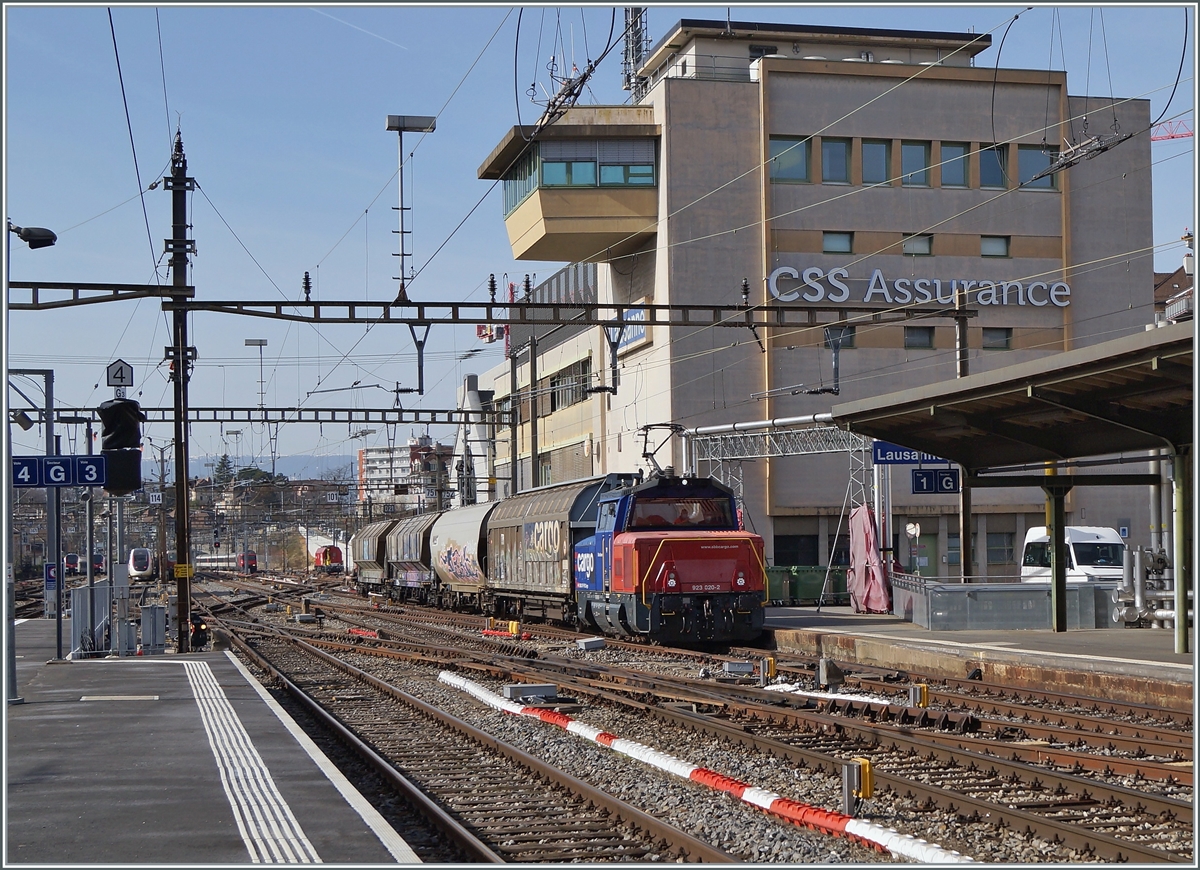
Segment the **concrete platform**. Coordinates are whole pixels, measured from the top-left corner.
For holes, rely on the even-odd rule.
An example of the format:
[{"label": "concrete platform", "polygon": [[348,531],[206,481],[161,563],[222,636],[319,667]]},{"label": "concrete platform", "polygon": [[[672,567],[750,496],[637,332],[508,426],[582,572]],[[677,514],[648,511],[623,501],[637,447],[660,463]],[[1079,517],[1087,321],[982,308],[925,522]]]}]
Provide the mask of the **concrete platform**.
[{"label": "concrete platform", "polygon": [[[962,679],[978,667],[984,682],[993,681],[1186,710],[1193,709],[1195,654],[1175,652],[1173,630],[1113,628],[1056,632],[1045,630],[992,630],[930,631],[891,614],[857,614],[849,606],[825,606],[818,611],[815,606],[767,608],[766,625],[779,652],[826,656],[839,663],[856,663]],[[1189,649],[1194,650],[1194,629],[1190,634]]]},{"label": "concrete platform", "polygon": [[23,703],[7,705],[5,805],[7,817],[5,865],[175,865],[277,863],[395,864],[419,862],[404,841],[345,779],[240,663],[224,652],[56,662],[55,621],[40,619],[21,622],[16,628],[17,684]]}]

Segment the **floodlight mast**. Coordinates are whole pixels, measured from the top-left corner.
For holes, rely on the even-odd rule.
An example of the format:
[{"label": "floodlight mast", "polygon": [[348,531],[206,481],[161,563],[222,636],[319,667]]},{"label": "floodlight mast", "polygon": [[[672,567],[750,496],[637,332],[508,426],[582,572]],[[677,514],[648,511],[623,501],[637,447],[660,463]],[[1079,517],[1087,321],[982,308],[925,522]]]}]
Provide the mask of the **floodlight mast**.
[{"label": "floodlight mast", "polygon": [[436,117],[426,116],[388,115],[386,130],[398,132],[398,171],[399,193],[398,199],[399,227],[398,233],[400,238],[398,255],[400,259],[399,286],[396,302],[401,303],[408,301],[406,286],[408,275],[406,260],[409,256],[407,246],[406,236],[410,232],[405,230],[405,212],[403,176],[404,157],[403,144],[403,132],[429,133],[435,131]]}]

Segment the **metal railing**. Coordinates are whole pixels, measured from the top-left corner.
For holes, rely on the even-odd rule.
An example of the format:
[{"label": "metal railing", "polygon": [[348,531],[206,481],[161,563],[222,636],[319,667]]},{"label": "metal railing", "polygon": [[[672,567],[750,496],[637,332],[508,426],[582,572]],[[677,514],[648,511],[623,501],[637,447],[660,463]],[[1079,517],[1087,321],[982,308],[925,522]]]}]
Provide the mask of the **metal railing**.
[{"label": "metal railing", "polygon": [[681,78],[711,81],[744,82],[751,82],[750,65],[751,59],[745,56],[699,55],[693,54],[684,55],[672,54],[665,63],[651,76],[651,85],[656,84],[666,78]]}]

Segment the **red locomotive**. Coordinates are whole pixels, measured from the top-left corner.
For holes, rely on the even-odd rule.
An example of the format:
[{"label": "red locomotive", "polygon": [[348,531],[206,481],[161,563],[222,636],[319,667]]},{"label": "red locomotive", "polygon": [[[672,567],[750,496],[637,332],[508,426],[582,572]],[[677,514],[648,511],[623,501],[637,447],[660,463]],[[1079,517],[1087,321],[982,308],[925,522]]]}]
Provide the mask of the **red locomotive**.
[{"label": "red locomotive", "polygon": [[319,547],[314,554],[314,567],[317,571],[331,574],[342,573],[344,569],[344,563],[341,549],[336,546],[329,545]]}]

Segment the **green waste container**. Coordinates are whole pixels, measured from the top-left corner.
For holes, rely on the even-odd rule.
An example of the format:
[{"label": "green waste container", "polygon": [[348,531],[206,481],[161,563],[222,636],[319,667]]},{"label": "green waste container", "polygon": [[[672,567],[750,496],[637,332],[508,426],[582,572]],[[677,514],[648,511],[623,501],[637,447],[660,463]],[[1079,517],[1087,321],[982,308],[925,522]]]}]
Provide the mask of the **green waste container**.
[{"label": "green waste container", "polygon": [[789,568],[781,566],[772,566],[767,568],[767,582],[768,586],[767,599],[769,603],[777,606],[790,603],[792,598],[791,591],[791,573]]},{"label": "green waste container", "polygon": [[[792,574],[790,595],[792,599],[799,602],[816,603],[820,600],[822,591],[825,587],[827,568],[823,566],[793,566],[790,570]],[[829,585],[826,591],[825,603],[829,603],[847,598],[845,568],[833,568],[829,572]]]}]

